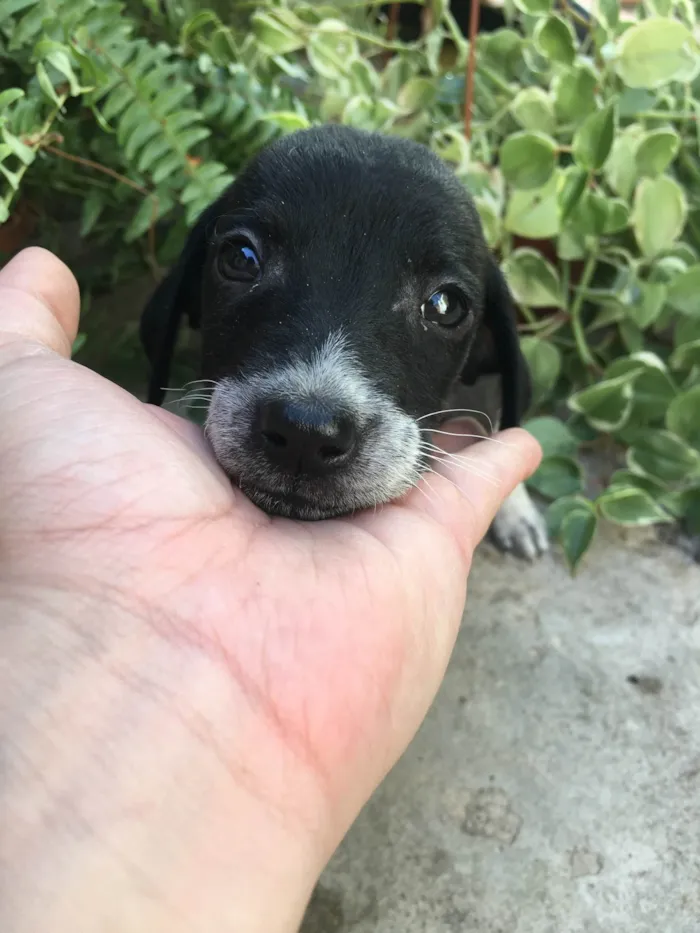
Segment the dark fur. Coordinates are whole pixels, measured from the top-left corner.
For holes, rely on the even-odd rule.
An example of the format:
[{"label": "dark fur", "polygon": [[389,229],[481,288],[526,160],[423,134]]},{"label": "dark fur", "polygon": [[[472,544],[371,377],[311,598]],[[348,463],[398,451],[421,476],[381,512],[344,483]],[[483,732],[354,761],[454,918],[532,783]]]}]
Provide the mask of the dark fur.
[{"label": "dark fur", "polygon": [[[265,149],[197,223],[175,267],[160,285],[145,309],[140,330],[152,370],[148,401],[161,403],[180,321],[185,317],[202,333],[201,377],[215,380],[253,370],[265,370],[296,357],[303,358],[341,327],[365,374],[378,389],[414,418],[444,408],[457,383],[472,384],[485,374],[499,373],[502,383],[501,427],[516,426],[529,403],[529,377],[519,347],[513,303],[499,267],[485,244],[477,212],[463,186],[446,165],[425,147],[404,139],[366,133],[339,126],[325,126],[287,136]],[[222,279],[216,268],[217,242],[243,230],[257,247],[264,269],[262,280],[252,288]],[[419,309],[431,293],[449,284],[463,292],[471,310],[466,322],[452,329],[424,324]]]}]

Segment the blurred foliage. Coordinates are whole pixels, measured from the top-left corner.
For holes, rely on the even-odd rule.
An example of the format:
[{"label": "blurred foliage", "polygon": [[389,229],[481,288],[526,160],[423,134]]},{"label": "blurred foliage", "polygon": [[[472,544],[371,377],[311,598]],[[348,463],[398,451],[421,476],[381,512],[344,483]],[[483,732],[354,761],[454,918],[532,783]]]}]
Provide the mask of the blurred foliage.
[{"label": "blurred foliage", "polygon": [[[348,0],[315,3],[290,0],[230,4],[176,0],[0,0],[0,224],[0,236],[30,215],[41,241],[54,248],[69,236],[85,247],[88,260],[76,268],[85,292],[113,285],[148,267],[155,275],[175,257],[198,213],[222,191],[247,159],[275,136],[319,122],[334,121],[409,137],[425,143],[449,163],[476,199],[490,246],[497,252],[521,312],[522,344],[537,386],[531,429],[543,444],[546,459],[530,484],[550,501],[549,522],[574,569],[589,546],[600,519],[635,526],[683,520],[691,531],[700,532],[700,58],[697,2],[645,0],[632,22],[621,17],[617,0],[600,0],[590,22],[565,2],[555,9],[551,0],[508,0],[508,27],[478,37],[470,141],[464,135],[464,76],[469,46],[444,0],[428,1],[425,33],[411,44],[392,40],[377,3]],[[594,495],[584,465],[586,450],[603,445],[620,467]]]}]

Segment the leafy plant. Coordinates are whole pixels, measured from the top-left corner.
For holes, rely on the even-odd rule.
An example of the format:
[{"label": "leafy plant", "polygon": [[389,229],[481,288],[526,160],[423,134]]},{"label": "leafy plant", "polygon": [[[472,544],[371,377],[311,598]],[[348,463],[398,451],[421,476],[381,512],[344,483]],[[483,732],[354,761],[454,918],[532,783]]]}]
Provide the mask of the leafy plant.
[{"label": "leafy plant", "polygon": [[[444,0],[430,0],[426,29],[417,43],[396,42],[370,2],[279,0],[232,6],[211,1],[205,9],[190,0],[0,0],[0,222],[14,218],[25,203],[39,211],[39,236],[69,221],[101,259],[77,269],[87,287],[111,284],[143,265],[155,271],[173,259],[193,218],[224,188],[249,156],[276,135],[325,120],[417,138],[447,160],[475,197],[490,246],[497,252],[520,308],[523,347],[535,379],[536,397],[530,429],[541,441],[546,456],[530,485],[550,501],[549,522],[573,569],[591,544],[600,519],[633,527],[680,520],[700,533],[700,53],[696,5],[689,0],[644,0],[635,19],[623,19],[616,0],[601,0],[594,20],[582,23],[566,5],[556,11],[550,0],[514,0],[510,27],[478,36],[467,137],[464,110],[467,43]],[[618,467],[596,493],[586,469],[587,450],[605,449]]]}]

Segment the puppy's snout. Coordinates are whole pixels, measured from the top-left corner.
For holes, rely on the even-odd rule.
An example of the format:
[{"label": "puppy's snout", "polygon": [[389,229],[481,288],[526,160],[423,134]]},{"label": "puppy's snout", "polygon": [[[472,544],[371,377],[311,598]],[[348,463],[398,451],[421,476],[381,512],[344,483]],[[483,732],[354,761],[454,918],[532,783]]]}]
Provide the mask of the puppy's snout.
[{"label": "puppy's snout", "polygon": [[258,409],[256,433],[259,445],[269,460],[290,473],[320,475],[327,474],[345,466],[352,457],[357,445],[357,429],[352,418],[335,410],[328,404],[315,400],[302,402],[274,401],[261,404]]}]

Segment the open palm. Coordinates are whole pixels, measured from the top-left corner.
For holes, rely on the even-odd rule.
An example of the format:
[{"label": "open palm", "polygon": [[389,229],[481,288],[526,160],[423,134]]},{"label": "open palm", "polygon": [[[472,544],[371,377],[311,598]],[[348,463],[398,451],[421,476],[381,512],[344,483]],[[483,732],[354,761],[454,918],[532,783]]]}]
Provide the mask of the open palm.
[{"label": "open palm", "polygon": [[[339,836],[414,734],[439,685],[462,614],[471,555],[505,496],[537,465],[538,447],[523,431],[507,432],[504,444],[480,444],[470,449],[470,470],[455,460],[424,489],[416,489],[402,502],[350,518],[309,524],[267,517],[232,487],[211,456],[198,428],[167,412],[146,406],[119,388],[68,359],[78,320],[78,291],[68,270],[47,252],[28,249],[0,273],[0,549],[6,557],[4,572],[20,595],[53,594],[61,606],[67,591],[120,608],[121,618],[149,633],[153,645],[165,645],[154,679],[191,723],[206,721],[208,734],[225,756],[229,747],[251,749],[244,768],[249,783],[280,806],[296,780],[331,804]],[[130,664],[126,623],[120,625],[120,672]],[[93,621],[93,636],[106,639],[100,614]]]}]

